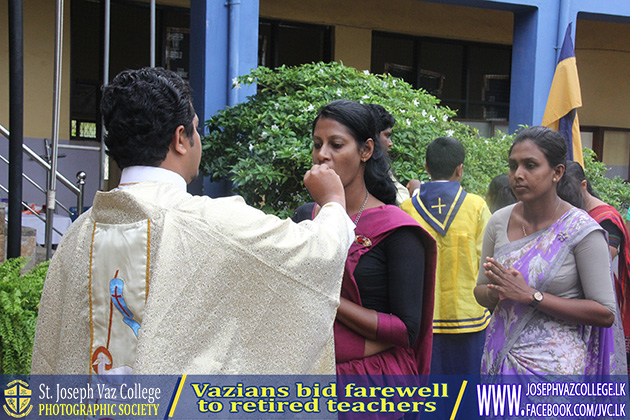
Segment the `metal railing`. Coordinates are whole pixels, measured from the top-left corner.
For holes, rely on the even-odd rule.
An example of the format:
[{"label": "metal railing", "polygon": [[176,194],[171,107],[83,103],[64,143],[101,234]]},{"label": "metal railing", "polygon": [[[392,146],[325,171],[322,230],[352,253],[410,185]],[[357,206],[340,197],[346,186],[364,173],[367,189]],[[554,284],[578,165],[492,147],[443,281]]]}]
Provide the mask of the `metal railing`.
[{"label": "metal railing", "polygon": [[[83,210],[84,196],[84,189],[86,176],[86,172],[80,171],[77,175],[77,187],[63,175],[55,170],[56,179],[72,193],[77,196],[77,216],[81,215]],[[47,176],[51,176],[51,165],[25,144],[23,144],[23,152],[40,166],[46,170]],[[33,209],[26,203],[26,202],[21,201],[22,206],[26,209],[30,210],[33,214],[46,224],[47,228],[50,222],[46,218]],[[45,195],[47,194],[47,191],[26,174],[22,173],[22,177]],[[72,211],[55,199],[55,203],[70,216],[72,216]],[[0,133],[8,140],[10,136],[9,131],[0,124]],[[75,149],[92,150],[95,148],[84,146],[69,146],[68,149]],[[9,165],[9,160],[0,155],[0,160]],[[8,194],[8,189],[4,186],[0,184],[0,189]],[[51,226],[53,230],[61,236],[63,233]],[[48,236],[46,239],[49,240]]]}]

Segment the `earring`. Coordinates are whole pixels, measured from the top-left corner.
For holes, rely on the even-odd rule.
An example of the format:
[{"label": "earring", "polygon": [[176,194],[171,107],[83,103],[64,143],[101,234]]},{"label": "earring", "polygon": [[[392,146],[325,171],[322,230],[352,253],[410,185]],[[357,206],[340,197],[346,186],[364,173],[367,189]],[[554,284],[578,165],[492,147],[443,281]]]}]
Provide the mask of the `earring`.
[{"label": "earring", "polygon": [[553,181],[554,182],[558,181],[557,180],[554,176]]}]

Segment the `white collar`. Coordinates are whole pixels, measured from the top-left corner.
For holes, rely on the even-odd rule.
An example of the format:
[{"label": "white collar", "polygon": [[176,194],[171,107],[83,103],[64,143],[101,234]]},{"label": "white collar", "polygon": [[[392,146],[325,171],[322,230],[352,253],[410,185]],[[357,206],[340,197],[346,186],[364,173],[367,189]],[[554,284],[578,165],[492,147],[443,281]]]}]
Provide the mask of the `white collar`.
[{"label": "white collar", "polygon": [[169,183],[184,191],[186,191],[187,184],[184,178],[176,172],[166,169],[158,167],[144,166],[133,166],[122,169],[120,181],[118,188],[124,188],[133,184],[147,181]]}]

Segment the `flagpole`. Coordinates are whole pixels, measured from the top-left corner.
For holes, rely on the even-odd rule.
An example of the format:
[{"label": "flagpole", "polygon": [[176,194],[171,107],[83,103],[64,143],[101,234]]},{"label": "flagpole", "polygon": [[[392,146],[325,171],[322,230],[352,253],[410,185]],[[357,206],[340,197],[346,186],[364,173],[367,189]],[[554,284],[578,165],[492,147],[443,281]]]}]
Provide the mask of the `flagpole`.
[{"label": "flagpole", "polygon": [[[556,51],[555,62],[557,63],[559,58],[565,36],[567,26],[572,23],[569,17],[569,13],[570,9],[569,4],[569,0],[559,0],[558,22],[557,27],[557,32]],[[574,29],[572,28],[571,38],[574,39]]]}]

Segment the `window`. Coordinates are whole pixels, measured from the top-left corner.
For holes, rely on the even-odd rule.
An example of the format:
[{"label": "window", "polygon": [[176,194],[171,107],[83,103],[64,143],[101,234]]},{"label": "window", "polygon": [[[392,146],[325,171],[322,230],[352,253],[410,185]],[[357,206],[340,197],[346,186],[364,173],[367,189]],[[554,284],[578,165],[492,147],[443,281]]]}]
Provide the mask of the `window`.
[{"label": "window", "polygon": [[605,176],[613,179],[616,175],[625,180],[630,180],[630,167],[628,163],[630,160],[630,129],[606,127],[599,127],[581,126],[580,128],[583,147],[590,147],[595,153],[598,160],[603,162],[609,168]]},{"label": "window", "polygon": [[283,65],[291,66],[314,62],[330,62],[332,58],[331,49],[331,28],[327,26],[261,19],[259,25],[258,65],[273,68]]},{"label": "window", "polygon": [[464,42],[431,38],[422,38],[374,31],[372,39],[372,56],[371,69],[373,73],[388,73],[402,78],[417,88],[422,88],[441,99],[442,104],[457,111],[457,117],[464,119],[494,121],[507,121],[509,113],[509,95],[511,64],[511,47],[507,46]]},{"label": "window", "polygon": [[[71,126],[71,138],[75,140],[97,140],[100,136],[101,125],[98,107],[103,76],[103,23],[104,7],[103,3],[89,0],[73,0],[71,4],[71,96],[70,100]],[[120,0],[112,0],[111,6],[109,74],[111,78],[124,69],[136,69],[150,65],[150,11],[148,3]],[[190,14],[188,9],[156,5],[156,65],[168,68],[187,78],[189,69],[189,26]]]}]

